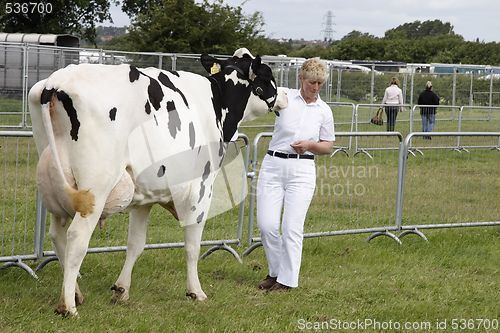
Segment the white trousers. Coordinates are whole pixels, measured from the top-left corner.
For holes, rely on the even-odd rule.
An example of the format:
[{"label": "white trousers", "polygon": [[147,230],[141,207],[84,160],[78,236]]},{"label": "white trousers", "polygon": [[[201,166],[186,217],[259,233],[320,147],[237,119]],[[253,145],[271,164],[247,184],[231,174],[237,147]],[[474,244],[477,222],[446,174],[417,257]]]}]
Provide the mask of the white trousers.
[{"label": "white trousers", "polygon": [[316,182],[316,174],[314,160],[302,159],[285,159],[266,155],[261,167],[257,184],[257,223],[268,262],[270,277],[277,277],[277,282],[290,287],[297,287],[301,263],[304,223],[306,215],[314,193]]}]

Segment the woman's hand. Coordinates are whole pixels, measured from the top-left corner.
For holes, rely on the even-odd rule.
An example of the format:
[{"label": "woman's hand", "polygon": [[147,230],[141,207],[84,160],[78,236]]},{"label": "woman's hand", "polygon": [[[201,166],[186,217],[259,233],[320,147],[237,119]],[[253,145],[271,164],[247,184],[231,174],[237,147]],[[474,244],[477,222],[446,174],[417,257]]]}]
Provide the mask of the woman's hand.
[{"label": "woman's hand", "polygon": [[328,154],[332,152],[333,148],[333,141],[323,141],[315,142],[304,140],[295,142],[290,145],[298,154],[303,154],[308,151],[314,154],[319,155]]},{"label": "woman's hand", "polygon": [[303,154],[307,151],[309,150],[310,145],[312,142],[304,140],[303,141],[299,141],[295,142],[290,145],[298,154]]}]

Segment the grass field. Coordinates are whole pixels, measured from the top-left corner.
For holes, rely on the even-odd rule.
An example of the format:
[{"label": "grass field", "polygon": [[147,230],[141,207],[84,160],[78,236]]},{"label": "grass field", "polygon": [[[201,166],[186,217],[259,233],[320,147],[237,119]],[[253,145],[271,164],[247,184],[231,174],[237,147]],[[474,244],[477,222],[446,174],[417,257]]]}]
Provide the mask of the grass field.
[{"label": "grass field", "polygon": [[[218,251],[199,263],[200,280],[209,299],[201,304],[184,296],[186,275],[182,249],[145,251],[135,267],[130,302],[113,306],[109,301],[112,293],[108,288],[114,284],[124,259],[125,253],[96,254],[88,255],[83,264],[79,281],[87,301],[79,308],[80,318],[67,321],[52,313],[58,301],[62,278],[58,263],[49,264],[39,273],[40,283],[21,270],[12,268],[0,270],[0,328],[2,332],[290,332],[299,332],[312,325],[327,325],[330,329],[341,323],[370,323],[384,325],[430,325],[431,329],[402,329],[401,332],[498,331],[491,329],[500,319],[499,306],[500,227],[435,230],[427,232],[428,244],[414,236],[406,237],[403,245],[381,238],[368,243],[363,242],[366,236],[356,235],[305,240],[300,288],[284,293],[270,293],[258,290],[255,285],[268,273],[263,248],[257,249],[240,264],[226,252]],[[452,330],[452,322],[473,320],[474,329]],[[372,326],[354,330],[331,329],[333,331],[387,332],[391,331]],[[447,330],[437,330],[438,322],[447,322]],[[484,330],[486,323],[488,319],[490,330]]]}]

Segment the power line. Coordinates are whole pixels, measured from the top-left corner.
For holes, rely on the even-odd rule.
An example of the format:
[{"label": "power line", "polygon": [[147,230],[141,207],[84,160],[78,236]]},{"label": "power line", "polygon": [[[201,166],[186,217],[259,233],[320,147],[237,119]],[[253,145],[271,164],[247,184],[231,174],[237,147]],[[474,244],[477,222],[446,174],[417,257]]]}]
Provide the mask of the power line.
[{"label": "power line", "polygon": [[326,18],[326,23],[322,24],[326,27],[320,32],[324,34],[324,41],[331,41],[333,38],[333,33],[337,32],[333,29],[333,25],[336,25],[333,21],[333,17],[334,17],[333,13],[330,9],[325,16]]}]

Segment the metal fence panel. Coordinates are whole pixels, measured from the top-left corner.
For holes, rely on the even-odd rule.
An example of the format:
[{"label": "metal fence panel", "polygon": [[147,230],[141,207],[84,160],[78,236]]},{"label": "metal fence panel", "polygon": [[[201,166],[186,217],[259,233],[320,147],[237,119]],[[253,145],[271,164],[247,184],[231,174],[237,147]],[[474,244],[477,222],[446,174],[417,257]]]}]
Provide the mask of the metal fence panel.
[{"label": "metal fence panel", "polygon": [[0,152],[2,156],[0,160],[3,173],[0,183],[0,188],[2,192],[0,231],[0,262],[36,259],[35,251],[36,237],[36,226],[35,222],[37,195],[36,175],[37,151],[30,132],[14,132],[2,131],[0,135]]},{"label": "metal fence panel", "polygon": [[[5,262],[4,267],[13,266],[20,266],[36,277],[32,269],[22,261],[31,260],[39,261],[45,257],[49,257],[39,265],[39,269],[54,259],[55,254],[51,246],[51,241],[46,229],[47,211],[42,209],[42,205],[37,195],[36,168],[38,160],[38,153],[30,131],[4,131],[0,132],[3,175],[1,182],[1,189],[3,193],[0,228],[0,262]],[[205,255],[218,249],[228,250],[239,260],[239,255],[228,245],[237,245],[241,243],[245,200],[247,196],[246,178],[249,155],[249,140],[244,134],[240,134],[238,140],[228,146],[228,153],[232,154],[232,159],[226,159],[215,181],[211,208],[202,237],[202,246],[212,246]],[[147,233],[146,249],[184,247],[184,230],[170,213],[156,205],[151,212]],[[128,215],[120,214],[107,219],[103,227],[95,229],[89,243],[88,253],[110,252],[126,250],[128,235]]]},{"label": "metal fence panel", "polygon": [[[426,140],[427,144],[420,147],[420,153],[409,155],[405,162],[405,171],[403,208],[401,225],[403,230],[413,230],[431,228],[500,225],[500,207],[497,200],[500,196],[499,165],[500,148],[498,145],[500,133],[456,132],[454,133],[437,133],[431,134],[432,140]],[[411,142],[428,133],[419,133],[410,134],[405,141],[405,148],[407,152]],[[468,149],[464,150],[451,148],[459,137]]]},{"label": "metal fence panel", "polygon": [[[400,149],[383,150],[383,147],[402,146],[403,137],[398,132],[376,132],[372,133],[364,132],[356,132],[344,133],[336,133],[336,139],[358,137],[371,140],[371,144],[378,148],[376,154],[369,156],[365,154],[357,155],[355,151],[346,150],[336,151],[331,155],[316,156],[316,190],[307,215],[304,228],[304,237],[311,237],[355,233],[369,233],[380,232],[386,234],[386,231],[397,230],[396,221],[397,192],[398,186]],[[250,193],[249,228],[247,241],[248,245],[261,242],[255,222],[256,211],[255,207],[256,191],[256,184],[260,163],[266,154],[269,141],[272,133],[261,133],[255,138],[253,146],[252,177]]]},{"label": "metal fence panel", "polygon": [[[396,76],[400,81],[403,92],[404,103],[412,107],[416,104],[419,94],[424,88],[427,80],[433,81],[435,91],[441,99],[441,105],[458,106],[462,105],[473,106],[500,106],[500,80],[491,74],[497,74],[500,69],[492,66],[451,65],[387,63],[327,60],[330,74],[321,91],[322,97],[326,102],[375,104],[381,102],[386,88],[392,76]],[[70,64],[82,63],[117,64],[127,63],[141,68],[148,67],[155,67],[167,70],[182,70],[207,75],[199,62],[199,54],[183,54],[144,52],[129,52],[110,50],[61,47],[30,44],[7,43],[0,43],[0,95],[4,98],[24,101],[20,104],[5,101],[10,105],[9,111],[25,113],[24,117],[27,121],[14,121],[12,125],[22,129],[30,126],[26,102],[27,92],[35,83],[47,77],[53,72]],[[279,86],[294,88],[299,88],[298,74],[301,64],[306,59],[277,56],[262,56],[263,61],[270,66]],[[0,121],[1,126],[5,125],[5,121]],[[228,55],[217,56],[224,59]]]}]

